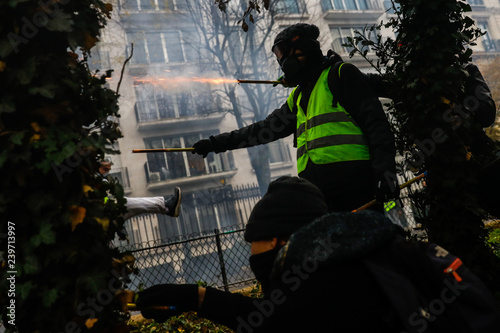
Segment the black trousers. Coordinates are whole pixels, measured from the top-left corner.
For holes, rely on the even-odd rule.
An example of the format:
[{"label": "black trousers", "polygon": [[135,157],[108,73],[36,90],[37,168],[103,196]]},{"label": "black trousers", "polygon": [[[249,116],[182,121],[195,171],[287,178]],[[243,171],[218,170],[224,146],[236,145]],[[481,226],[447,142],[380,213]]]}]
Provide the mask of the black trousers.
[{"label": "black trousers", "polygon": [[[327,164],[314,164],[309,160],[305,170],[298,175],[300,177],[308,180],[317,186],[322,192],[328,205],[329,211],[351,211],[374,199],[375,187],[375,182],[370,161],[363,161],[343,162]],[[383,213],[383,208],[381,204],[377,204],[369,208]]]}]

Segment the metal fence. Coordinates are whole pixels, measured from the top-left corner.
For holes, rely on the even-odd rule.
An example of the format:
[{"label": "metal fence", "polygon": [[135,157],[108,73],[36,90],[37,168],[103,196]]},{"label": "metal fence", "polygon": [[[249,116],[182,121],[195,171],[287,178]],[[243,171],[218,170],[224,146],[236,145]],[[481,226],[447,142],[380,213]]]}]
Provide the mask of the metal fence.
[{"label": "metal fence", "polygon": [[[133,276],[129,288],[136,289],[141,285],[148,287],[161,283],[194,283],[201,281],[219,289],[230,290],[238,289],[254,283],[254,276],[250,269],[248,259],[251,245],[243,240],[244,225],[253,206],[260,197],[256,186],[244,186],[233,191],[230,196],[225,196],[224,202],[210,202],[209,205],[215,207],[215,211],[222,212],[222,205],[227,211],[229,206],[235,207],[231,214],[235,219],[235,225],[218,228],[214,228],[209,231],[195,233],[168,238],[163,237],[157,226],[166,223],[190,223],[186,209],[195,209],[191,207],[184,207],[179,220],[166,217],[172,221],[166,221],[164,216],[149,215],[143,216],[127,221],[127,230],[135,234],[135,239],[148,240],[129,244],[120,243],[121,250],[130,251],[136,259],[136,266],[139,270],[139,275]],[[423,188],[421,181],[401,190],[402,207],[398,201],[395,207],[385,214],[394,222],[409,230],[413,230],[416,226],[418,215],[423,213],[421,208],[416,206],[411,197]],[[413,177],[412,173],[406,176],[398,175],[400,185]],[[185,220],[181,220],[185,212]]]},{"label": "metal fence", "polygon": [[222,230],[216,229],[211,232],[171,240],[159,245],[129,249],[136,259],[136,265],[139,269],[139,275],[132,277],[131,288],[136,289],[141,285],[148,287],[161,283],[195,283],[199,281],[206,283],[211,286],[228,291],[253,283],[254,278],[248,263],[248,256],[250,252],[250,245],[243,238],[244,229],[239,226],[235,228],[226,228]]}]

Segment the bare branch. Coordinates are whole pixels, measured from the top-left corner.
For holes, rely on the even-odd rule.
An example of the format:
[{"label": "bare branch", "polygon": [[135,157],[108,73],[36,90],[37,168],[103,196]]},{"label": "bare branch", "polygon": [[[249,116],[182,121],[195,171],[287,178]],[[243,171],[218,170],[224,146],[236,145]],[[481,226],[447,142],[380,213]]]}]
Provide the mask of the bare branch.
[{"label": "bare branch", "polygon": [[133,43],[131,43],[131,51],[129,56],[124,62],[122,66],[121,72],[120,74],[120,78],[117,85],[116,92],[117,96],[119,94],[119,90],[121,85],[122,79],[123,81],[124,72],[126,65],[131,59],[133,55]]}]

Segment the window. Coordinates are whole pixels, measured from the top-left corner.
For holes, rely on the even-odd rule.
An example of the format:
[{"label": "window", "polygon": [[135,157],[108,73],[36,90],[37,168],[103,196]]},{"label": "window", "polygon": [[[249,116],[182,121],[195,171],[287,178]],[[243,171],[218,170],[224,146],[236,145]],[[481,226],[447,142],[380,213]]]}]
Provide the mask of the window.
[{"label": "window", "polygon": [[167,62],[182,62],[185,60],[180,37],[179,32],[166,32],[164,33],[147,33],[146,35],[142,34],[129,34],[128,38],[130,42],[134,43],[134,53],[131,61],[136,64],[160,63]]},{"label": "window", "polygon": [[322,0],[321,3],[323,10],[323,11],[332,10],[368,10],[369,8],[367,0]]},{"label": "window", "polygon": [[183,52],[181,45],[181,40],[178,32],[170,32],[168,33],[164,33],[163,35],[169,62],[182,62],[184,61],[184,57]]},{"label": "window", "polygon": [[[355,31],[363,32],[364,27],[332,27],[330,29],[333,39],[333,47],[334,51],[340,54],[345,53],[349,53],[353,48],[341,46],[348,42],[347,37],[353,37],[356,35]],[[372,31],[370,35],[370,39],[374,42],[378,42],[377,41],[376,31]],[[370,46],[357,45],[362,50]]]},{"label": "window", "polygon": [[484,5],[484,4],[483,0],[468,0],[468,3],[471,5]]},{"label": "window", "polygon": [[126,10],[142,10],[146,11],[161,10],[182,10],[186,9],[186,0],[121,0],[122,7]]},{"label": "window", "polygon": [[135,106],[136,118],[139,123],[163,119],[193,116],[198,115],[204,115],[221,110],[221,100],[215,96],[208,90],[197,89],[190,92],[183,92],[179,93],[165,89],[162,85],[146,84],[141,84],[137,83],[135,87],[137,101]]},{"label": "window", "polygon": [[[149,153],[147,156],[148,161],[145,166],[145,169],[148,183],[154,183],[171,179],[176,179],[186,177],[191,177],[232,170],[234,169],[234,163],[231,153],[221,154],[209,154],[205,159],[198,155],[187,152],[169,152],[167,153]],[[195,133],[197,134],[178,136],[169,136],[150,138],[145,138],[144,140],[146,149],[160,148],[191,147],[194,143],[203,138],[208,138],[212,133]]]},{"label": "window", "polygon": [[298,0],[281,0],[277,1],[272,1],[271,4],[271,10],[276,14],[296,14],[300,13],[299,4],[298,5]]},{"label": "window", "polygon": [[478,26],[481,30],[486,32],[487,33],[480,38],[482,38],[482,42],[484,49],[486,52],[490,51],[494,51],[497,49],[493,39],[491,39],[489,34],[488,31],[488,23],[484,21],[482,22],[478,22]]},{"label": "window", "polygon": [[281,139],[276,141],[271,142],[268,144],[269,148],[269,159],[270,163],[272,163],[287,162],[292,160],[290,152],[288,148]]}]

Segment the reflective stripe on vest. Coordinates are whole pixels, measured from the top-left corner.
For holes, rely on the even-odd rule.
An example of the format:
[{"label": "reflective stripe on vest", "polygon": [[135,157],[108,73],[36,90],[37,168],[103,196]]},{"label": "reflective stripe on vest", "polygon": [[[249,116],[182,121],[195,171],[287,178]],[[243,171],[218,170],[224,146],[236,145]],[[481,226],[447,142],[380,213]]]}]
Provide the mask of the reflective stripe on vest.
[{"label": "reflective stripe on vest", "polygon": [[384,208],[386,212],[390,212],[389,211],[396,207],[396,202],[394,201],[388,201],[390,202],[385,202],[384,204]]},{"label": "reflective stripe on vest", "polygon": [[308,103],[307,116],[299,105],[303,94],[301,92],[296,100],[296,108],[294,108],[294,94],[297,88],[293,90],[287,100],[288,105],[291,110],[297,109],[297,130],[296,134],[297,140],[297,167],[298,173],[304,171],[309,159],[316,164],[324,164],[347,161],[364,160],[370,160],[369,150],[364,136],[361,130],[347,112],[338,102],[335,108],[332,104],[333,97],[328,84],[328,76],[331,66],[322,72],[313,89]]}]

